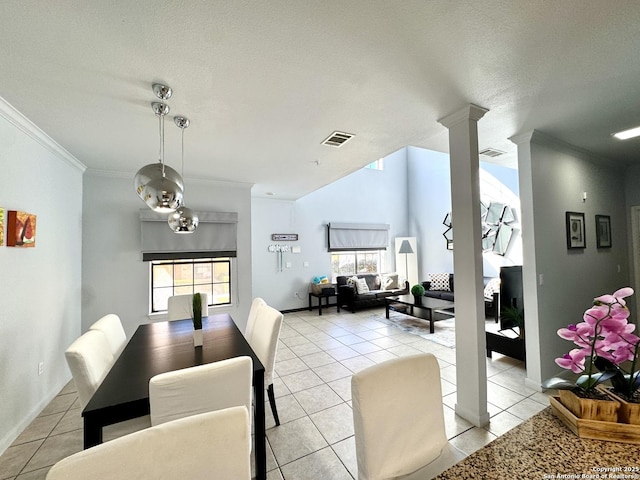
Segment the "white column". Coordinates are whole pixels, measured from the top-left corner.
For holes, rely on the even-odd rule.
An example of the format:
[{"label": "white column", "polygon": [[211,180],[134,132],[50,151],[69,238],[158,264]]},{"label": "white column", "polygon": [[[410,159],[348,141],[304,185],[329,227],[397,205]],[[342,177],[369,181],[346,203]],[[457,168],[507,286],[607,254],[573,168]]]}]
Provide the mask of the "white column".
[{"label": "white column", "polygon": [[455,409],[457,414],[477,426],[483,426],[489,423],[487,403],[486,345],[483,288],[482,236],[481,221],[477,122],[488,110],[471,104],[439,120],[449,131],[452,210],[455,294],[457,398]]}]

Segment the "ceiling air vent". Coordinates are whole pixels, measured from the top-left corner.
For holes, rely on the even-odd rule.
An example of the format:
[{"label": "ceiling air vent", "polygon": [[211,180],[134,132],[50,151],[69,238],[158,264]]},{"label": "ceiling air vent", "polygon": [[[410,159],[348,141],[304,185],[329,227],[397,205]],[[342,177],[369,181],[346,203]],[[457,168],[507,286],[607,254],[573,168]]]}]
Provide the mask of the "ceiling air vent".
[{"label": "ceiling air vent", "polygon": [[483,155],[491,157],[497,157],[506,153],[507,152],[502,151],[492,148],[487,148],[479,152],[480,155]]},{"label": "ceiling air vent", "polygon": [[349,140],[356,135],[343,132],[335,131],[328,137],[322,142],[322,144],[338,148],[340,147]]}]

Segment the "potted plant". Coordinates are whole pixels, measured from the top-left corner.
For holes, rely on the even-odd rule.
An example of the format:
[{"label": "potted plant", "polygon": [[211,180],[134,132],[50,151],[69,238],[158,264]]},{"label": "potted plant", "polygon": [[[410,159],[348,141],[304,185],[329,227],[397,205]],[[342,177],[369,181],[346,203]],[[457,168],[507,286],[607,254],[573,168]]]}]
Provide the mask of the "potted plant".
[{"label": "potted plant", "polygon": [[508,329],[509,328],[518,327],[518,338],[524,339],[525,330],[524,327],[524,311],[519,309],[514,306],[507,306],[502,308],[500,312],[500,316],[503,321],[505,325],[509,325]]},{"label": "potted plant", "polygon": [[[541,384],[545,388],[559,389],[561,402],[579,418],[617,422],[620,402],[610,398],[597,387],[604,382],[618,377],[619,370],[610,366],[619,366],[623,362],[637,358],[638,343],[640,339],[631,333],[636,326],[628,324],[629,310],[624,299],[633,294],[633,290],[627,287],[618,290],[610,295],[603,295],[594,299],[594,305],[584,312],[583,322],[557,330],[561,338],[572,341],[578,346],[554,361],[561,367],[570,370],[576,374],[582,373],[574,383],[560,378],[549,379]],[[632,379],[630,386],[636,385],[637,375],[631,375]]]},{"label": "potted plant", "polygon": [[194,327],[194,347],[203,346],[202,318],[202,302],[200,293],[195,293],[192,298],[192,319]]},{"label": "potted plant", "polygon": [[414,304],[417,305],[421,305],[422,303],[422,299],[425,293],[425,289],[422,285],[418,284],[415,285],[410,289],[412,295],[414,296]]}]

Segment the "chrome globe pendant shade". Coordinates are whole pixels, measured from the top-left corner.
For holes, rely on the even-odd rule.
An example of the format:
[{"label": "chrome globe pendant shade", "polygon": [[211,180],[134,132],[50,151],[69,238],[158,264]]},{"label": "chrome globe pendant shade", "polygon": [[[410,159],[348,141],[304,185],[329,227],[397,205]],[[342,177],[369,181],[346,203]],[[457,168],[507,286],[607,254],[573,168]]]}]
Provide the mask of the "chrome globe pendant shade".
[{"label": "chrome globe pendant shade", "polygon": [[[159,132],[160,138],[159,163],[145,165],[137,172],[134,178],[134,185],[137,195],[153,210],[160,213],[168,213],[173,212],[182,205],[184,185],[182,178],[179,173],[164,163],[164,118],[171,110],[165,102],[152,102],[152,109],[159,118]],[[169,99],[172,94],[171,88],[160,84],[153,84],[153,90],[157,97],[163,100]]]},{"label": "chrome globe pendant shade", "polygon": [[[199,218],[193,211],[182,204],[176,211],[170,214],[168,218],[168,225],[174,233],[183,234],[193,233],[196,229],[199,222]],[[174,119],[175,124],[181,129],[182,143],[181,151],[182,165],[182,175],[184,175],[184,130],[190,125],[190,121],[187,117],[176,116]]]}]

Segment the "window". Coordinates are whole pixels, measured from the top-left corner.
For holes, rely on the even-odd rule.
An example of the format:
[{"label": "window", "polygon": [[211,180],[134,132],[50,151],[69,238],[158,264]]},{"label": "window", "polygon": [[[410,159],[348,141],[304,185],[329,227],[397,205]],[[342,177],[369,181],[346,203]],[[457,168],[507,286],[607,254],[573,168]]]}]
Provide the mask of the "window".
[{"label": "window", "polygon": [[231,260],[227,257],[216,258],[171,260],[156,260],[151,262],[151,312],[166,311],[169,296],[198,293],[207,293],[208,306],[230,304],[231,294]]},{"label": "window", "polygon": [[352,275],[368,273],[377,273],[384,272],[384,250],[377,250],[373,251],[354,251],[332,252],[331,256],[332,270],[332,282],[338,275]]},{"label": "window", "polygon": [[369,164],[365,167],[364,168],[382,171],[384,168],[384,161],[382,157],[381,159],[380,159]]}]

